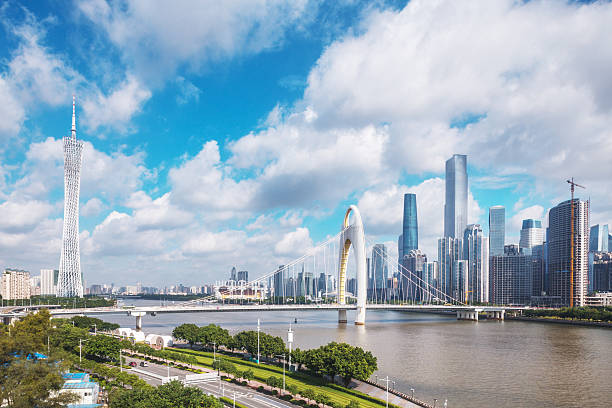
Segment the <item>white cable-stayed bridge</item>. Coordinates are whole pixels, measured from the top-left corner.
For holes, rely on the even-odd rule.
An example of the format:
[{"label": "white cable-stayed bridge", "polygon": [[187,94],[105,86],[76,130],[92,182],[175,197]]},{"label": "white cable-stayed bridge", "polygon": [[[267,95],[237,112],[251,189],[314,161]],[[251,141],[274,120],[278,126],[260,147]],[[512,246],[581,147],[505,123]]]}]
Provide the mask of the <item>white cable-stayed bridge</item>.
[{"label": "white cable-stayed bridge", "polygon": [[[210,299],[204,298],[167,306],[111,307],[71,309],[49,308],[53,316],[83,314],[92,315],[115,314],[126,314],[136,317],[136,329],[142,328],[142,318],[147,315],[153,316],[163,313],[261,312],[297,310],[306,311],[338,311],[338,322],[347,323],[347,311],[355,311],[355,325],[365,325],[367,310],[381,310],[435,312],[456,312],[457,318],[465,320],[478,320],[479,312],[485,312],[489,318],[503,320],[506,310],[519,310],[527,308],[470,305],[459,301],[444,290],[444,286],[434,277],[409,270],[400,263],[386,260],[387,256],[380,247],[368,242],[373,254],[372,259],[383,260],[386,273],[376,265],[369,266],[366,254],[366,238],[360,213],[356,206],[351,205],[347,210],[339,233],[308,251],[303,255],[252,281],[245,285],[221,289],[217,295],[222,298],[222,303],[209,303]],[[5,320],[21,316],[28,311],[28,306],[0,313]],[[348,273],[351,269],[355,271],[355,278],[348,280]],[[368,278],[368,270],[373,270],[372,276]],[[252,288],[264,288],[260,292]],[[261,296],[261,292],[266,292],[266,297]]]}]

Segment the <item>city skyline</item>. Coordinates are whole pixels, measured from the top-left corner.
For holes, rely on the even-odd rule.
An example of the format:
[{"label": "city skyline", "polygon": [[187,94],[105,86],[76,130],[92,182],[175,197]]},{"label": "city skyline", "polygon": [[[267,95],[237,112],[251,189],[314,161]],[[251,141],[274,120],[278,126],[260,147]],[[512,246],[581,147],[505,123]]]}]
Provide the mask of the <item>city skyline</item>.
[{"label": "city skyline", "polygon": [[[173,282],[211,282],[226,276],[234,264],[255,278],[302,254],[304,249],[336,233],[345,205],[355,202],[363,215],[366,234],[387,246],[389,260],[397,259],[397,237],[402,231],[403,194],[417,194],[419,248],[435,261],[437,240],[444,234],[445,161],[455,154],[468,155],[468,224],[480,224],[488,237],[487,212],[494,204],[506,207],[506,243],[518,243],[523,219],[539,219],[546,228],[547,211],[570,197],[564,180],[573,176],[589,190],[579,192],[582,199],[591,198],[590,225],[612,223],[608,174],[612,174],[609,107],[607,81],[578,69],[587,41],[597,45],[610,32],[604,16],[612,13],[611,4],[517,4],[508,1],[474,10],[458,3],[452,19],[446,9],[451,3],[422,5],[382,3],[376,6],[294,4],[288,20],[285,8],[272,6],[244,23],[255,31],[248,35],[229,24],[207,31],[187,25],[166,24],[188,14],[214,22],[214,11],[178,6],[166,11],[167,21],[149,21],[136,9],[125,10],[113,4],[84,2],[65,14],[61,5],[26,9],[9,4],[3,10],[1,95],[5,108],[0,113],[1,163],[0,178],[0,261],[3,267],[15,267],[38,274],[41,269],[56,269],[62,242],[63,174],[62,138],[65,134],[71,94],[76,93],[84,115],[79,117],[83,154],[80,216],[81,263],[85,282],[128,284],[140,281],[159,286]],[[470,48],[471,59],[464,60],[456,54],[441,55],[417,47],[412,39],[425,35],[438,45],[447,39],[434,24],[419,25],[418,21],[441,21],[453,35],[453,45],[460,53]],[[560,31],[545,37],[538,28],[554,14],[561,28],[580,27],[576,8],[589,16],[593,29],[583,43]],[[495,25],[490,35],[466,46],[462,21],[473,13]],[[344,19],[334,28],[321,23],[327,15],[341,11]],[[489,48],[503,40],[514,45],[496,52],[493,64]],[[612,69],[612,60],[603,52],[598,66]],[[519,22],[526,24],[519,37],[507,36]],[[440,78],[437,65],[458,68]],[[380,71],[380,66],[399,66],[402,74]],[[398,31],[393,40],[385,38],[385,26]],[[528,40],[538,52],[534,54],[521,52]],[[364,68],[358,72],[347,69],[342,60]],[[387,52],[370,46],[389,40]],[[546,71],[549,66],[566,66],[564,73]],[[562,42],[569,54],[548,45]],[[129,35],[118,28],[127,24],[135,29]],[[230,9],[228,16],[244,15],[244,10]],[[63,41],[68,31],[79,40]],[[422,61],[416,69],[409,61]]]}]

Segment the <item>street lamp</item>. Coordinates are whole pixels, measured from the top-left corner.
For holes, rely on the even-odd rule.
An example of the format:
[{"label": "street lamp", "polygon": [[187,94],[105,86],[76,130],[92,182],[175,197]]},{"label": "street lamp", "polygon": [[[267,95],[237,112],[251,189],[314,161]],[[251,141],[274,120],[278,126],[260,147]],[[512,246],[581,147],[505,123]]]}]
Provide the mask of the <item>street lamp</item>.
[{"label": "street lamp", "polygon": [[257,322],[257,364],[261,363],[260,362],[260,320],[258,317]]},{"label": "street lamp", "polygon": [[285,389],[285,368],[286,358],[286,354],[282,354],[284,355],[277,355],[278,358],[283,357],[283,388],[282,386],[283,393],[284,395]]},{"label": "street lamp", "polygon": [[387,375],[386,378],[383,380],[386,381],[386,408],[388,408],[389,390],[389,382],[391,381]]},{"label": "street lamp", "polygon": [[291,322],[289,325],[289,329],[287,335],[287,342],[289,345],[289,370],[291,370],[291,359],[292,349],[292,345],[294,338],[294,333],[291,328]]},{"label": "street lamp", "polygon": [[119,362],[120,367],[120,371],[123,372],[122,361],[122,352],[121,347],[119,353],[120,357]]},{"label": "street lamp", "polygon": [[97,335],[97,324],[94,323],[93,325],[94,327],[94,335]]},{"label": "street lamp", "polygon": [[414,398],[414,390],[415,392],[414,388],[412,388],[410,389],[411,393],[411,398],[415,399]]},{"label": "street lamp", "polygon": [[435,397],[434,400],[434,408],[436,408],[437,399]]}]

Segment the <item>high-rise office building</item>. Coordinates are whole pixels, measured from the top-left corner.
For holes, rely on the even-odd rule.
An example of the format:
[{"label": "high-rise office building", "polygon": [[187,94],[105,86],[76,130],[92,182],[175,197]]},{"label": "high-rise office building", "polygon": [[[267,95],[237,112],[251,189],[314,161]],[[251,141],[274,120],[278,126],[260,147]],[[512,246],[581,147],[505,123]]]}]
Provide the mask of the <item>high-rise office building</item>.
[{"label": "high-rise office building", "polygon": [[489,251],[491,256],[503,255],[505,242],[505,207],[501,206],[494,206],[489,208]]},{"label": "high-rise office building", "polygon": [[455,260],[453,265],[454,275],[454,291],[453,296],[454,298],[463,302],[472,302],[469,291],[469,270],[470,266],[468,260]]},{"label": "high-rise office building", "polygon": [[403,234],[400,234],[398,237],[398,264],[400,265],[402,264],[402,260],[404,256],[403,247]]},{"label": "high-rise office building", "polygon": [[[547,239],[548,251],[547,265],[550,283],[550,295],[560,298],[559,304],[570,305],[570,293],[573,285],[573,306],[584,306],[584,299],[587,293],[588,283],[588,259],[589,237],[589,202],[575,198],[573,203],[569,200],[562,202],[549,211],[549,227]],[[571,212],[572,206],[574,211],[573,242],[573,282],[571,276],[572,243],[571,238]]]},{"label": "high-rise office building", "polygon": [[248,271],[238,271],[236,277],[237,277],[237,281],[243,281],[248,282],[249,280],[248,275]]},{"label": "high-rise office building", "polygon": [[398,284],[402,299],[409,299],[422,301],[424,294],[424,286],[422,280],[424,276],[424,266],[427,261],[427,256],[417,249],[412,249],[405,255],[402,263],[405,269],[401,272],[405,275],[400,275]]},{"label": "high-rise office building", "polygon": [[593,263],[593,285],[592,290],[596,292],[607,292],[612,291],[612,252],[599,252],[593,254],[594,258]]},{"label": "high-rise office building", "polygon": [[484,238],[482,228],[477,224],[469,224],[465,230],[463,240],[463,259],[468,262],[468,270],[467,295],[462,298],[469,302],[488,302],[489,296],[489,272],[488,267],[489,261],[488,241]]},{"label": "high-rise office building", "polygon": [[82,159],[83,142],[76,139],[75,100],[73,96],[73,106],[71,135],[63,138],[64,162],[64,183],[65,187],[64,206],[64,217],[62,243],[57,291],[59,297],[83,297],[83,280],[80,261],[79,226],[79,209],[80,179]]},{"label": "high-rise office building", "polygon": [[388,270],[388,264],[387,249],[386,245],[382,244],[375,244],[372,251],[372,269],[374,289],[377,291],[387,288]]},{"label": "high-rise office building", "polygon": [[522,221],[522,228],[520,232],[519,251],[525,255],[541,255],[542,246],[544,241],[544,231],[541,224],[541,221],[532,219],[526,219]]},{"label": "high-rise office building", "polygon": [[529,255],[518,254],[518,251],[513,253],[497,256],[490,256],[490,299],[491,303],[499,305],[525,305],[529,304],[533,291],[533,271],[538,268],[541,263],[541,259],[537,257]]},{"label": "high-rise office building", "polygon": [[19,299],[29,299],[31,295],[31,288],[30,275],[28,271],[9,268],[4,270],[4,271],[0,279],[0,286],[2,298],[6,300]]},{"label": "high-rise office building", "polygon": [[454,294],[459,292],[460,288],[456,286],[455,260],[461,260],[463,254],[462,239],[458,238],[445,237],[438,239],[438,264],[439,278],[437,282],[437,289],[448,296],[454,297]]},{"label": "high-rise office building", "polygon": [[607,224],[603,225],[597,224],[590,228],[590,237],[589,252],[607,252],[610,250],[608,245],[609,237],[609,229]]},{"label": "high-rise office building", "polygon": [[59,270],[47,269],[41,269],[41,295],[48,295],[55,296],[57,293],[57,286],[59,274]]},{"label": "high-rise office building", "polygon": [[235,281],[237,281],[237,271],[235,266],[231,268],[230,275],[230,280]]},{"label": "high-rise office building", "polygon": [[426,264],[423,267],[423,279],[427,284],[427,289],[426,297],[427,295],[426,301],[432,301],[434,297],[439,297],[437,293],[434,289],[438,289],[439,271],[438,265],[439,265],[437,261],[432,261],[424,263]]},{"label": "high-rise office building", "polygon": [[417,207],[416,194],[410,193],[404,195],[403,223],[402,234],[402,254],[406,255],[412,250],[418,249],[418,226]]},{"label": "high-rise office building", "polygon": [[467,222],[468,179],[467,172],[467,156],[456,154],[446,161],[445,184],[444,228],[444,236],[454,238],[462,238]]}]

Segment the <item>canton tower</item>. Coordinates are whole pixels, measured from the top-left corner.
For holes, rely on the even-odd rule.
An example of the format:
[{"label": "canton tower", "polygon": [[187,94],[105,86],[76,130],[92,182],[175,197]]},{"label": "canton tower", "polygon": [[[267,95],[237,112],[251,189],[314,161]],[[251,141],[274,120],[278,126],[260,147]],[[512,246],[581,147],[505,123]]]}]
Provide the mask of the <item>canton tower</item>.
[{"label": "canton tower", "polygon": [[63,138],[64,161],[64,182],[65,186],[64,217],[62,247],[59,270],[57,295],[61,297],[83,297],[83,284],[80,263],[79,228],[79,200],[83,142],[76,139],[75,110],[75,98],[73,95],[73,107],[71,135]]}]

